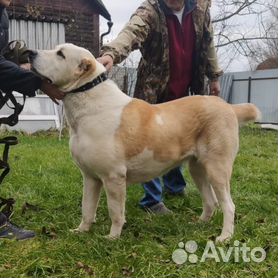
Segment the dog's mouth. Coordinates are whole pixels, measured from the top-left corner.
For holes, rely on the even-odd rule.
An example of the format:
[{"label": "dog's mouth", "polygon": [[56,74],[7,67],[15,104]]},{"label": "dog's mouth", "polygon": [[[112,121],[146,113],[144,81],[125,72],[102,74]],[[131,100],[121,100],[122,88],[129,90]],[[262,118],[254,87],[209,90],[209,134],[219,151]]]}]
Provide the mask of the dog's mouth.
[{"label": "dog's mouth", "polygon": [[32,64],[31,68],[32,72],[38,76],[43,79],[46,79],[49,83],[53,83],[53,81],[49,78],[40,73]]}]

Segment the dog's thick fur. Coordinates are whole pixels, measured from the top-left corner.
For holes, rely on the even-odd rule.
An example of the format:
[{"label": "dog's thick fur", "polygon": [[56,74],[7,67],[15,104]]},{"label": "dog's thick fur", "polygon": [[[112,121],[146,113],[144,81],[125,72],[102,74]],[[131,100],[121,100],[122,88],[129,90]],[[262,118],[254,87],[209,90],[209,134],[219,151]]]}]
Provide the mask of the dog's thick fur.
[{"label": "dog's thick fur", "polygon": [[[259,111],[253,104],[229,105],[218,97],[208,96],[193,96],[161,104],[151,105],[141,100],[131,98],[122,92],[113,81],[107,80],[85,92],[67,94],[64,100],[67,121],[70,126],[70,147],[73,158],[80,169],[84,179],[84,184],[82,206],[82,222],[76,230],[81,232],[88,231],[95,218],[101,187],[103,186],[106,192],[109,212],[112,222],[109,237],[114,238],[120,236],[125,219],[125,209],[126,187],[129,184],[147,181],[159,176],[186,161],[189,163],[190,172],[201,194],[203,205],[201,220],[208,221],[219,203],[224,215],[222,234],[216,240],[223,241],[232,236],[234,229],[234,219],[235,207],[230,194],[230,181],[233,163],[237,153],[239,144],[238,134],[239,124],[258,119],[260,115]],[[104,67],[97,61],[89,51],[71,44],[59,45],[55,50],[45,51],[39,51],[32,63],[33,68],[39,73],[49,79],[61,89],[66,92],[79,87],[92,80],[105,71]]]}]

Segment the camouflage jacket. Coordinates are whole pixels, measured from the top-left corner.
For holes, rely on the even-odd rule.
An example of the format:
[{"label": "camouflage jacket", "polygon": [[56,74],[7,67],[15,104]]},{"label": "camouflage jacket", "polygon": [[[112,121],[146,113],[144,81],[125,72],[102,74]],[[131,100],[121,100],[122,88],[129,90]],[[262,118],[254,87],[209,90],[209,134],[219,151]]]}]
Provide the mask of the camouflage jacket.
[{"label": "camouflage jacket", "polygon": [[[159,103],[164,101],[167,96],[167,86],[169,79],[170,73],[168,32],[165,15],[163,11],[163,0],[147,0],[142,3],[131,17],[129,21],[118,35],[116,39],[101,48],[101,55],[112,55],[115,64],[122,62],[133,50],[139,49],[142,55],[138,68],[137,81],[135,88],[134,97],[146,100],[150,103]],[[211,80],[217,79],[222,73],[218,66],[215,48],[213,41],[213,32],[210,15],[210,1],[196,0],[196,6],[192,13],[196,36],[195,47],[195,54],[193,58],[193,76],[190,88],[191,94],[204,94],[204,83],[205,75]]]}]

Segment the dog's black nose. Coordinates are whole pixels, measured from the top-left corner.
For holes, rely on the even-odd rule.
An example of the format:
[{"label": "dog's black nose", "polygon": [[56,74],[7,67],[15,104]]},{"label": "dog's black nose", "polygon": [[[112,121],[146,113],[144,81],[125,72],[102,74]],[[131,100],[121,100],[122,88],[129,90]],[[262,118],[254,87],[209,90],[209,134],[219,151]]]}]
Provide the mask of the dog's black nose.
[{"label": "dog's black nose", "polygon": [[34,50],[28,50],[28,54],[30,62],[32,62],[38,54],[38,52]]}]

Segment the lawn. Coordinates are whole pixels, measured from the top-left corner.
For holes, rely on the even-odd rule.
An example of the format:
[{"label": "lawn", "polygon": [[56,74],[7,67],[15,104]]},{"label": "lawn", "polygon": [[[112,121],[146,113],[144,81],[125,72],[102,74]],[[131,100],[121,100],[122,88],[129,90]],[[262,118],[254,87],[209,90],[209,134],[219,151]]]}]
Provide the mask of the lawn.
[{"label": "lawn", "polygon": [[[20,226],[37,231],[36,239],[25,241],[0,240],[0,277],[176,277],[277,277],[278,246],[277,233],[277,182],[278,178],[277,147],[277,132],[260,129],[252,125],[240,130],[240,150],[235,163],[231,185],[232,194],[236,209],[235,235],[230,242],[220,246],[225,252],[231,247],[246,245],[251,248],[260,247],[266,252],[266,259],[259,263],[254,261],[244,262],[241,256],[237,261],[235,250],[227,262],[218,262],[213,258],[200,262],[208,239],[214,239],[220,232],[222,224],[222,213],[218,210],[210,223],[198,223],[198,216],[201,212],[201,199],[185,168],[185,175],[188,180],[186,197],[165,198],[165,203],[175,214],[160,217],[147,214],[138,207],[138,202],[143,193],[142,186],[129,186],[127,200],[127,223],[119,240],[111,241],[104,238],[110,227],[105,194],[102,195],[98,212],[97,222],[89,233],[76,235],[69,231],[80,223],[81,212],[82,179],[78,169],[72,162],[68,148],[68,136],[66,135],[59,142],[57,132],[40,133],[30,136],[18,133],[20,144],[11,148],[10,157],[11,172],[6,178],[1,186],[1,197],[14,197],[16,201],[15,212],[12,220]],[[179,265],[172,261],[173,251],[177,249],[180,242],[185,243],[192,239],[199,245],[196,254],[199,261],[192,263],[188,260],[183,264]],[[36,207],[26,206],[26,202]]]}]

